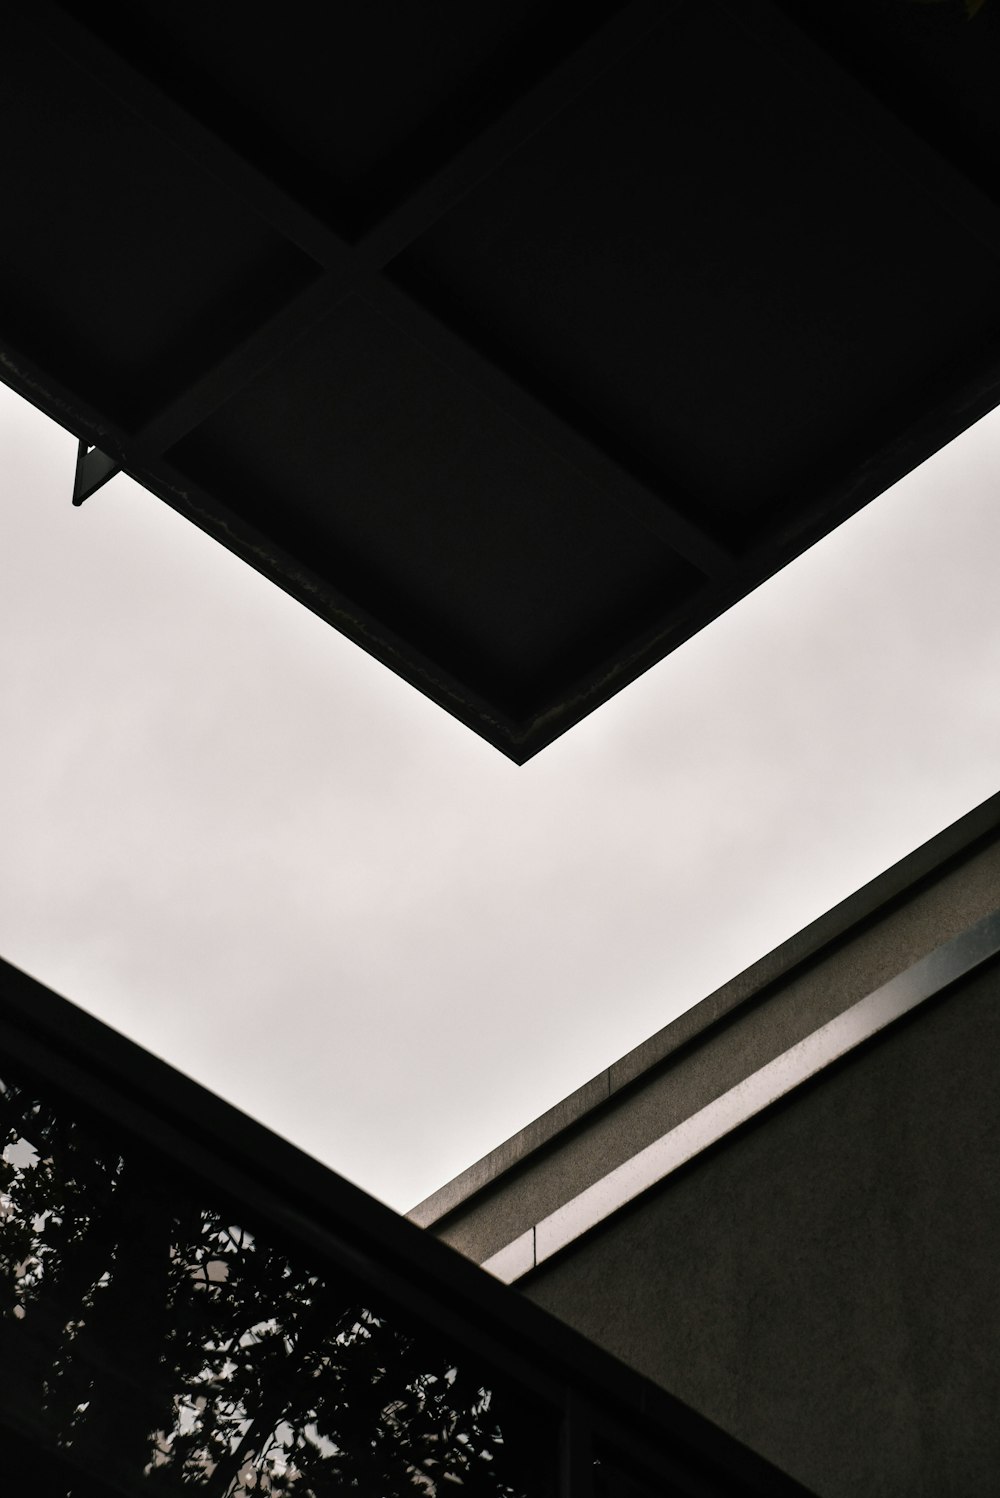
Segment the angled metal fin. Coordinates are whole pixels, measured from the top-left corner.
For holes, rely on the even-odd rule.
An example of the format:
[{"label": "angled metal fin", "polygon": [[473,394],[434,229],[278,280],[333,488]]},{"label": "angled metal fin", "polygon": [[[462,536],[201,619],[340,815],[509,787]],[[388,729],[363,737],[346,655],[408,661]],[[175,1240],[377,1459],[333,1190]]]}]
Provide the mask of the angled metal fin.
[{"label": "angled metal fin", "polygon": [[81,440],[79,446],[74,483],[72,504],[78,506],[111,478],[120,471],[120,465],[115,460],[93,445]]}]

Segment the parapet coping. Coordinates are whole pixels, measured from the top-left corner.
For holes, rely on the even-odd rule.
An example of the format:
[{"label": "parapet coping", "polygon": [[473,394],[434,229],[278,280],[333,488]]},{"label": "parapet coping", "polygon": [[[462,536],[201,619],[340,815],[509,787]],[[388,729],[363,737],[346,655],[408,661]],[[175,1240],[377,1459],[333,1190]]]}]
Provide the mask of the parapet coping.
[{"label": "parapet coping", "polygon": [[564,1132],[733,1011],[873,918],[908,892],[966,854],[1000,828],[1000,792],[940,832],[701,1001],[411,1209],[407,1217],[422,1228],[437,1224]]},{"label": "parapet coping", "polygon": [[482,1267],[507,1284],[521,1278],[781,1098],[789,1094],[890,1025],[1000,954],[1000,910],[996,910],[968,929],[936,949],[765,1064],[529,1227],[482,1262]]}]

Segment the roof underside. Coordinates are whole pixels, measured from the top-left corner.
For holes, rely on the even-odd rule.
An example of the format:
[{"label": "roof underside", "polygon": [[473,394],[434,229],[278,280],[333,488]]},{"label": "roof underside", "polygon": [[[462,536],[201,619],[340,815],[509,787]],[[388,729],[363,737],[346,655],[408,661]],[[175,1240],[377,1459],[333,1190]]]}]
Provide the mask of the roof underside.
[{"label": "roof underside", "polygon": [[516,760],[528,758],[1000,400],[1000,91],[996,87],[1000,4],[990,2],[970,21],[960,0],[810,0],[616,4],[609,0],[435,0],[434,4],[294,5],[275,13],[177,0],[72,7],[35,0],[7,20],[2,53],[0,191],[8,225],[0,243],[0,374],[55,418]]}]

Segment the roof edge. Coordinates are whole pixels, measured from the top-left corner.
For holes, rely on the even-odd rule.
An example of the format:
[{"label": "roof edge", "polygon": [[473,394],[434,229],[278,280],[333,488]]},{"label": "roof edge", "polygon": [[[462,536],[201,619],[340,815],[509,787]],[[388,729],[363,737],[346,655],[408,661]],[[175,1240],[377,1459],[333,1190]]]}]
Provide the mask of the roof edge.
[{"label": "roof edge", "polygon": [[405,1215],[420,1227],[434,1226],[603,1104],[740,1007],[866,922],[953,860],[971,852],[976,843],[1000,829],[1000,791],[899,860],[595,1076],[415,1206]]}]

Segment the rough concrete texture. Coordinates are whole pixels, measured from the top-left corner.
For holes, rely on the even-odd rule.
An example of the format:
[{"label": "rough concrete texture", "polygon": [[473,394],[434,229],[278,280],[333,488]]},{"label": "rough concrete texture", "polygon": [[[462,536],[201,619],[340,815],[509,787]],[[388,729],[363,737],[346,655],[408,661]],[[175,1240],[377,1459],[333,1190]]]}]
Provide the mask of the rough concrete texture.
[{"label": "rough concrete texture", "polygon": [[1000,1208],[1000,966],[994,964],[902,1022],[716,1148],[522,1282],[525,1293],[658,1382],[826,1498],[973,1498],[1000,1493]]},{"label": "rough concrete texture", "polygon": [[607,1099],[609,1092],[609,1075],[606,1070],[561,1101],[510,1139],[448,1183],[408,1213],[410,1220],[423,1227],[430,1226],[458,1207],[562,1133]]},{"label": "rough concrete texture", "polygon": [[[482,1261],[613,1168],[812,1031],[996,907],[1000,896],[1000,837],[929,875],[902,897],[898,869],[883,877],[882,894],[888,901],[845,931],[841,924],[819,949],[803,934],[792,947],[798,962],[782,949],[730,984],[539,1120],[537,1129],[525,1131],[428,1201],[415,1216],[461,1252]],[[975,827],[986,807],[962,821]],[[1000,798],[986,804],[995,817]],[[916,854],[907,863],[920,869]],[[945,836],[935,842],[949,850]],[[953,844],[959,824],[949,831]]]},{"label": "rough concrete texture", "polygon": [[610,1093],[630,1084],[706,1030],[773,986],[830,959],[845,943],[853,950],[864,992],[868,992],[994,909],[1000,896],[996,873],[1000,854],[1000,798],[998,794],[845,900],[609,1068]]}]

